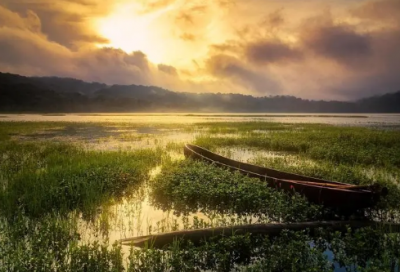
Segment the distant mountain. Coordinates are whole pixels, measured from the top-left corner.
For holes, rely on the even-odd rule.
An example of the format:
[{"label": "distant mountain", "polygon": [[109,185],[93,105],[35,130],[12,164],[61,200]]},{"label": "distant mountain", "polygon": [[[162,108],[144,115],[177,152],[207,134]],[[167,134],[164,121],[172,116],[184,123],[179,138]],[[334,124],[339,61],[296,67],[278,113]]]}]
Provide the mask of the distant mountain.
[{"label": "distant mountain", "polygon": [[358,107],[360,111],[371,112],[399,113],[400,109],[400,90],[394,93],[390,93],[379,96],[375,96],[367,98],[362,99],[356,102],[357,106]]},{"label": "distant mountain", "polygon": [[47,77],[40,77],[42,78],[35,77],[37,78],[32,78],[37,80],[49,88],[58,92],[73,93],[80,93],[84,95],[91,95],[95,92],[99,90],[107,87],[107,85],[103,83],[94,82],[90,83],[84,82],[84,81],[71,78]]},{"label": "distant mountain", "polygon": [[75,93],[80,93],[85,95],[89,95],[103,88],[107,88],[106,84],[94,82],[92,83],[88,83],[81,80],[74,79],[70,78],[48,77],[27,77],[13,74],[5,73],[0,73],[0,84],[4,83],[11,84],[20,84],[25,83],[33,85],[37,87],[48,89],[58,92]]},{"label": "distant mountain", "polygon": [[174,92],[159,87],[136,85],[117,85],[109,86],[105,84],[95,82],[89,83],[76,79],[52,77],[26,77],[12,74],[0,73],[0,111],[5,112],[275,112],[320,113],[400,113],[400,91],[383,95],[366,98],[354,102],[332,101],[323,101],[307,100],[290,96],[255,97],[248,95],[237,94],[203,93],[199,94],[191,93]]},{"label": "distant mountain", "polygon": [[123,97],[117,98],[107,98],[91,95],[98,90],[106,87],[107,85],[99,83],[87,83],[79,80],[60,78],[39,78],[35,77],[31,78],[17,75],[0,73],[0,111],[3,112],[103,112],[101,111],[116,112],[126,110],[134,110],[145,109],[150,105],[145,101],[138,101],[135,99],[127,99]]}]

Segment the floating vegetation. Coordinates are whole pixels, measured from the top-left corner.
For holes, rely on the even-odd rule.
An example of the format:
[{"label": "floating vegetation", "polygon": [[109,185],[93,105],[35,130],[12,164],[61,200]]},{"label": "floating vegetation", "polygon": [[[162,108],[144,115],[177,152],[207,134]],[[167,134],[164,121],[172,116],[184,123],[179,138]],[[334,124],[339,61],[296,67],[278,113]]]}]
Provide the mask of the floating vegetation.
[{"label": "floating vegetation", "polygon": [[236,214],[240,216],[250,216],[259,221],[276,222],[293,222],[306,221],[317,218],[320,212],[320,207],[308,203],[304,198],[297,195],[290,196],[284,193],[268,187],[260,180],[243,176],[238,173],[231,173],[230,171],[214,167],[204,163],[185,160],[185,161],[172,163],[163,167],[164,170],[152,184],[153,190],[153,195],[155,203],[166,210],[171,209],[178,213],[188,214],[190,212],[200,211],[204,213],[210,213],[213,211],[226,214]]}]

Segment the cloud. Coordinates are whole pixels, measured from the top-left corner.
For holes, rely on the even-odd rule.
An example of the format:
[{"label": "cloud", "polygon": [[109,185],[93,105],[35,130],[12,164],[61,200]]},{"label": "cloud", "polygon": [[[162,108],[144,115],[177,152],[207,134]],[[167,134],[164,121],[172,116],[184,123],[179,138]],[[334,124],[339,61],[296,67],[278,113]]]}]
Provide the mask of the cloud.
[{"label": "cloud", "polygon": [[92,81],[98,81],[112,84],[115,83],[123,83],[130,84],[134,83],[143,84],[151,84],[153,75],[152,68],[145,54],[141,52],[134,52],[128,54],[119,49],[107,48],[92,48],[83,50],[76,52],[67,47],[48,39],[44,33],[38,32],[40,23],[33,13],[28,13],[26,17],[21,17],[17,13],[9,11],[4,8],[0,8],[1,27],[0,28],[0,50],[2,53],[0,57],[0,70],[31,75],[51,75],[75,77]]},{"label": "cloud", "polygon": [[248,60],[256,64],[266,64],[270,63],[298,61],[302,58],[302,53],[301,51],[286,44],[278,40],[263,40],[259,41],[255,41],[245,45],[245,54]]},{"label": "cloud", "polygon": [[190,79],[182,80],[178,77],[177,68],[164,64],[154,65],[147,58],[146,54],[139,51],[127,53],[119,49],[89,47],[76,51],[59,43],[49,40],[47,36],[38,29],[37,21],[29,19],[27,14],[24,16],[0,6],[0,52],[0,71],[15,73],[31,76],[49,76],[72,77],[88,81],[95,81],[110,84],[130,84],[157,85],[179,91],[213,91],[216,87],[223,92],[234,89],[226,87],[226,83],[205,81],[197,82]]},{"label": "cloud", "polygon": [[262,73],[247,68],[245,64],[240,62],[239,60],[231,56],[227,55],[219,54],[221,55],[215,55],[209,58],[206,62],[206,68],[208,72],[216,77],[226,79],[233,80],[244,87],[249,92],[254,93],[258,95],[264,95],[280,93],[280,88],[277,82],[270,78],[266,75]]},{"label": "cloud", "polygon": [[329,58],[343,64],[347,65],[347,64],[351,65],[357,62],[370,57],[372,53],[372,42],[371,37],[367,34],[361,33],[356,31],[355,28],[349,25],[341,24],[335,24],[332,22],[324,23],[315,23],[311,26],[305,25],[301,34],[301,38],[305,48],[323,57]]},{"label": "cloud", "polygon": [[196,39],[195,35],[188,33],[184,33],[180,35],[180,38],[185,41],[195,41]]},{"label": "cloud", "polygon": [[260,25],[269,29],[269,31],[273,31],[280,27],[284,25],[285,21],[285,19],[282,13],[284,9],[280,8],[270,13],[261,21]]},{"label": "cloud", "polygon": [[197,4],[199,5],[190,5],[189,7],[185,7],[180,10],[175,19],[177,22],[185,24],[192,24],[192,25],[196,24],[196,19],[201,16],[206,12],[207,8],[207,6],[202,4]]},{"label": "cloud", "polygon": [[111,84],[136,84],[151,85],[153,78],[153,72],[145,54],[139,51],[128,54],[119,49],[109,48],[103,48],[82,52],[75,56],[72,60],[76,70],[79,71],[80,77],[88,79],[91,81],[105,82]]},{"label": "cloud", "polygon": [[400,1],[396,0],[373,0],[351,10],[351,14],[356,17],[373,21],[374,22],[382,22],[396,23],[398,27],[398,25],[400,22]]},{"label": "cloud", "polygon": [[307,98],[342,99],[353,99],[400,90],[400,49],[400,16],[400,6],[398,1],[386,0],[367,1],[346,11],[340,17],[332,11],[321,10],[319,15],[306,16],[299,23],[294,24],[278,10],[267,15],[258,23],[251,25],[245,25],[237,32],[237,38],[233,40],[211,46],[210,54],[223,54],[228,55],[237,60],[243,60],[239,63],[228,58],[215,60],[209,69],[210,73],[221,78],[228,78],[235,79],[237,84],[248,86],[254,81],[252,88],[262,92],[262,78],[270,79],[278,87],[276,93],[295,95]]},{"label": "cloud", "polygon": [[167,74],[171,75],[176,76],[178,75],[177,70],[175,67],[168,65],[162,64],[158,64],[158,70],[159,70]]},{"label": "cloud", "polygon": [[[299,35],[305,51],[310,50],[313,54],[307,58],[321,57],[321,67],[331,67],[325,72],[331,74],[331,78],[336,78],[337,83],[324,90],[329,94],[339,94],[345,99],[356,99],[362,97],[396,91],[400,89],[400,79],[399,74],[400,66],[400,21],[398,15],[400,11],[399,1],[385,0],[374,0],[365,2],[350,10],[347,16],[351,16],[351,23],[345,23],[330,15],[323,14],[324,18],[318,17],[309,18],[302,28]],[[328,66],[333,62],[340,66],[336,66]]]},{"label": "cloud", "polygon": [[27,14],[29,20],[40,20],[41,24],[36,27],[39,27],[43,34],[47,36],[50,41],[54,41],[72,49],[76,49],[84,44],[87,46],[96,43],[106,43],[108,40],[100,36],[89,27],[89,19],[93,16],[101,14],[105,14],[109,4],[99,5],[99,1],[81,0],[68,1],[62,0],[55,1],[45,0],[22,0],[18,1],[10,0],[3,0],[2,3],[8,10],[16,13],[20,16]]},{"label": "cloud", "polygon": [[154,12],[158,10],[166,8],[174,3],[177,0],[154,0],[156,1],[151,1],[146,3],[143,5],[143,9],[140,12],[144,14]]},{"label": "cloud", "polygon": [[18,29],[27,29],[34,32],[40,32],[41,30],[41,22],[37,14],[30,10],[27,10],[24,16],[20,16],[17,14],[5,8],[0,5],[0,27],[10,27]]},{"label": "cloud", "polygon": [[49,74],[56,73],[60,71],[69,70],[68,65],[64,60],[72,57],[71,52],[66,48],[56,43],[48,41],[44,35],[33,31],[30,25],[26,25],[25,29],[18,26],[13,28],[9,27],[0,27],[0,51],[2,52],[0,56],[0,69],[18,73],[31,74]]}]

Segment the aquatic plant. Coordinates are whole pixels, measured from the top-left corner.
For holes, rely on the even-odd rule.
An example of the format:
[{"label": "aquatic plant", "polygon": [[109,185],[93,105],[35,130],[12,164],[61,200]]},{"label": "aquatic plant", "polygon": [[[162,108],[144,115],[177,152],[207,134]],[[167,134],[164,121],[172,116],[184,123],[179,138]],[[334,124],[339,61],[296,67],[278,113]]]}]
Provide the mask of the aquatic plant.
[{"label": "aquatic plant", "polygon": [[317,218],[321,211],[321,207],[309,204],[305,198],[297,194],[291,196],[283,192],[267,187],[265,183],[257,179],[251,178],[203,163],[190,160],[186,160],[181,162],[176,162],[164,165],[162,172],[152,183],[154,204],[166,209],[172,209],[177,213],[182,213],[195,212],[199,210],[203,212],[217,211],[223,213],[236,214],[242,216],[250,216],[271,221],[287,222],[304,221]]},{"label": "aquatic plant", "polygon": [[121,197],[129,193],[128,188],[138,184],[148,178],[148,171],[161,161],[161,153],[154,150],[141,150],[133,152],[106,152],[86,151],[70,144],[36,143],[21,143],[11,142],[0,146],[2,154],[2,163],[0,167],[2,174],[2,181],[0,189],[0,201],[1,205],[0,214],[9,217],[23,211],[26,215],[37,216],[53,211],[69,211],[76,209],[87,212],[94,209],[97,205],[112,198]]}]

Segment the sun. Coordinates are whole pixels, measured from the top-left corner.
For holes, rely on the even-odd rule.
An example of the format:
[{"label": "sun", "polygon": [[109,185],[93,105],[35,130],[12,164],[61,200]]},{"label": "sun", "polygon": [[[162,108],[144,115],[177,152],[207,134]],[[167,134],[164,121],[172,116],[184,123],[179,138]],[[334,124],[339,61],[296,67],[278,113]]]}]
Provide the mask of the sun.
[{"label": "sun", "polygon": [[[220,43],[222,35],[216,34],[211,37],[208,33],[205,38],[189,42],[182,39],[181,35],[184,31],[181,25],[176,24],[176,19],[177,14],[181,14],[181,6],[184,0],[171,1],[171,3],[161,8],[146,12],[143,11],[145,7],[141,1],[123,0],[119,0],[121,3],[114,7],[107,16],[93,20],[93,27],[98,34],[108,40],[108,43],[95,44],[98,47],[110,47],[120,49],[128,53],[139,51],[143,52],[151,63],[157,64],[161,63],[188,69],[193,67],[192,60],[204,56],[208,51],[208,43]],[[203,27],[207,28],[217,20],[213,19]],[[206,30],[200,30],[201,34]]]},{"label": "sun", "polygon": [[107,38],[111,42],[106,46],[116,47],[128,52],[133,51],[143,50],[151,47],[151,43],[149,42],[148,31],[147,26],[148,22],[142,18],[126,18],[119,16],[112,16],[101,21],[99,25],[99,31],[101,35]]},{"label": "sun", "polygon": [[133,6],[129,5],[124,5],[108,16],[98,20],[96,24],[99,34],[109,40],[109,43],[105,44],[99,44],[98,47],[109,47],[118,48],[128,53],[135,51],[142,51],[153,61],[158,62],[162,61],[162,50],[160,42],[160,37],[156,26],[154,28],[154,21],[158,14],[136,14]]}]

